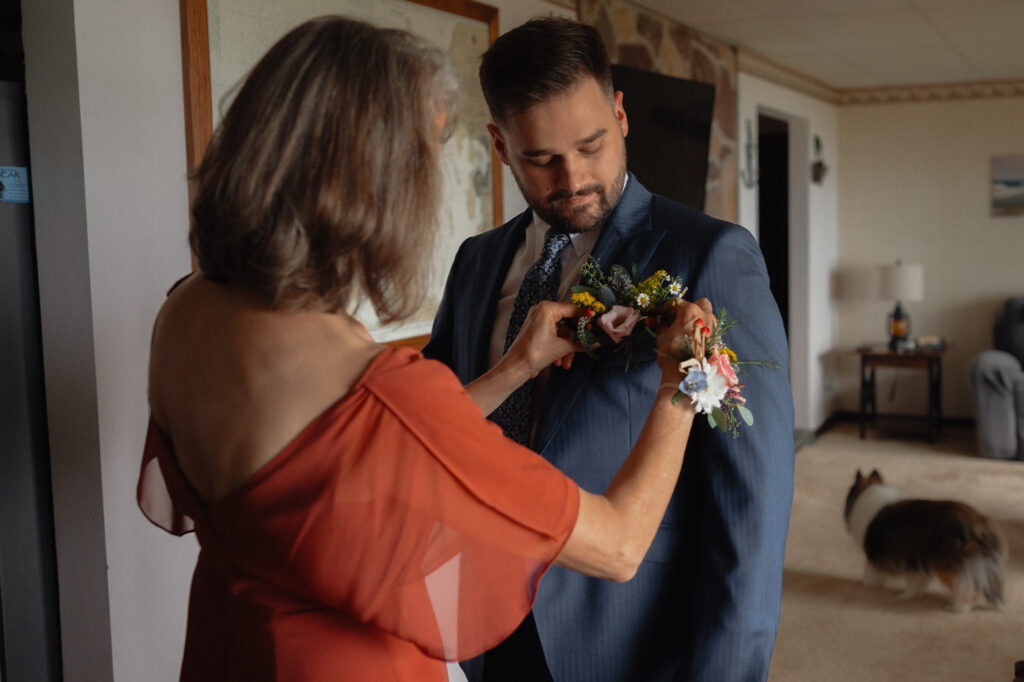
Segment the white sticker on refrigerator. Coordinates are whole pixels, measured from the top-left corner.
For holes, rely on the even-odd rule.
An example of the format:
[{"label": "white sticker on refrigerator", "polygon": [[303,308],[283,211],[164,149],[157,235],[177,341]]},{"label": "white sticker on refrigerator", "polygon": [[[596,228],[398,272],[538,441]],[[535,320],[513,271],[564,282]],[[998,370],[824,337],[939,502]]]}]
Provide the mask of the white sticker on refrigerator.
[{"label": "white sticker on refrigerator", "polygon": [[0,202],[7,203],[28,203],[30,199],[28,172],[27,167],[0,166]]}]

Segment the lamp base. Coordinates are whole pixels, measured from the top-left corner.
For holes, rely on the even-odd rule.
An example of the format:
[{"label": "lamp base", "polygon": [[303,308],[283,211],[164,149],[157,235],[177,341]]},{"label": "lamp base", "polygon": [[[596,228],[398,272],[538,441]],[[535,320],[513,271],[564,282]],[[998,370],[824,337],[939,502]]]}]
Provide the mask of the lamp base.
[{"label": "lamp base", "polygon": [[917,344],[915,340],[911,338],[901,337],[892,337],[889,342],[889,349],[893,351],[911,351],[916,350]]}]

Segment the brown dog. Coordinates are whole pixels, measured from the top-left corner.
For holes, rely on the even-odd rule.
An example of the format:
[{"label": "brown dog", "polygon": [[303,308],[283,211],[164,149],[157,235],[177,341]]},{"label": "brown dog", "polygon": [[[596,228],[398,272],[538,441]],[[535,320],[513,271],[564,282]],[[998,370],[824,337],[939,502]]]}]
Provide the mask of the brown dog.
[{"label": "brown dog", "polygon": [[865,478],[858,469],[855,481],[848,494],[845,509],[846,527],[866,553],[865,585],[883,586],[888,576],[902,576],[905,581],[904,599],[925,593],[932,576],[936,576],[951,592],[949,608],[957,612],[966,612],[984,600],[997,609],[1003,609],[1003,568],[1007,553],[1005,544],[994,521],[964,503],[909,498],[901,489],[885,484],[877,469]]}]

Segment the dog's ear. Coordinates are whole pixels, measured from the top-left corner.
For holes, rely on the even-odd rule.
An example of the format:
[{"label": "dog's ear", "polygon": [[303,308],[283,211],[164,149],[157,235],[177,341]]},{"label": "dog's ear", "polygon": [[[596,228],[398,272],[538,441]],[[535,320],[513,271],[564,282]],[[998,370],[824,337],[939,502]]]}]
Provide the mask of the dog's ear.
[{"label": "dog's ear", "polygon": [[869,477],[869,481],[876,483],[881,483],[882,479],[881,475],[877,469],[873,469]]},{"label": "dog's ear", "polygon": [[859,484],[862,482],[863,478],[862,473],[860,469],[858,469],[856,473],[855,484]]}]

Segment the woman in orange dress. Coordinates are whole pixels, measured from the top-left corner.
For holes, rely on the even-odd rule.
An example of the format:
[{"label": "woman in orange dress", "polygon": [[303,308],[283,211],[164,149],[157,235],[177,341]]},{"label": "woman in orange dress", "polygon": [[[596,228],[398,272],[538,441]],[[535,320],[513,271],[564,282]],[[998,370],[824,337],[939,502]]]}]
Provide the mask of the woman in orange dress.
[{"label": "woman in orange dress", "polygon": [[[150,362],[150,421],[138,489],[139,504],[151,520],[176,535],[194,531],[201,547],[191,589],[182,681],[444,680],[445,661],[473,657],[503,640],[528,613],[538,582],[551,562],[609,580],[629,579],[654,536],[679,472],[694,411],[670,400],[681,377],[675,362],[661,358],[664,381],[639,442],[603,496],[583,491],[539,456],[505,438],[485,417],[525,380],[551,364],[568,368],[575,346],[558,334],[558,322],[575,314],[574,304],[545,302],[533,308],[520,335],[497,367],[464,388],[447,368],[411,350],[379,346],[350,312],[358,290],[383,320],[400,320],[416,307],[423,262],[436,232],[440,186],[439,149],[455,107],[455,76],[443,54],[408,34],[341,18],[322,18],[297,27],[277,43],[251,72],[216,132],[197,174],[190,241],[200,269],[173,288],[155,321]],[[676,347],[698,318],[710,319],[709,303],[682,305],[662,348]]]}]

